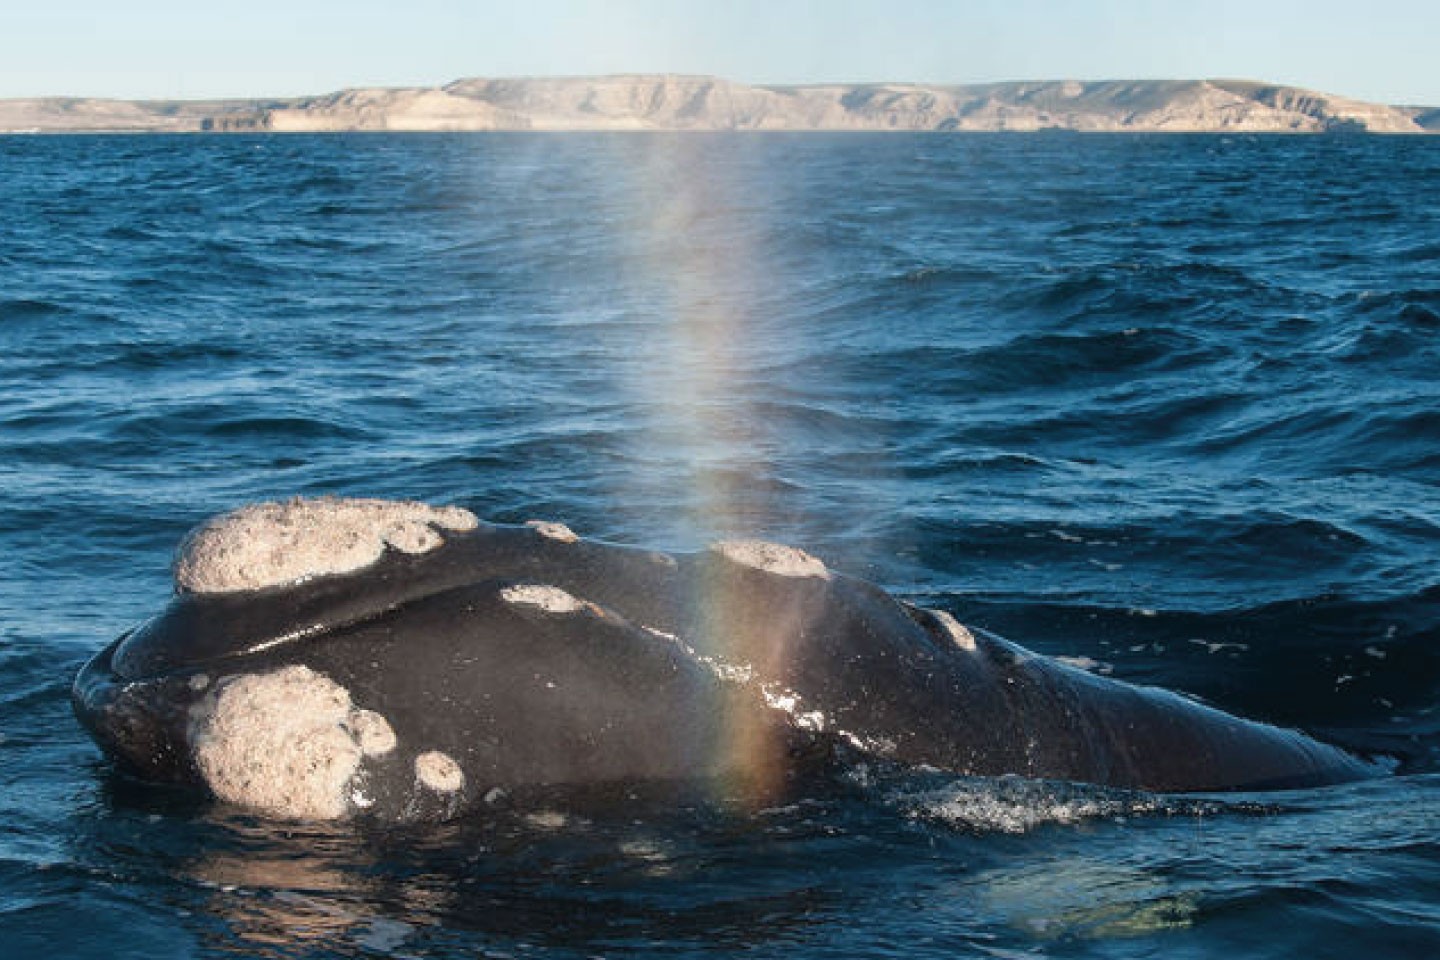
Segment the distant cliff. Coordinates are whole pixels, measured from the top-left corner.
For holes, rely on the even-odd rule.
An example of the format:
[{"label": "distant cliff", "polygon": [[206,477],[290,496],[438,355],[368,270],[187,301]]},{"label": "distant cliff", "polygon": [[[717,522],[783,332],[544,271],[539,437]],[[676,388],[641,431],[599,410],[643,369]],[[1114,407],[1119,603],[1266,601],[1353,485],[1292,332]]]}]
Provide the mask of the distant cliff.
[{"label": "distant cliff", "polygon": [[194,132],[199,131],[475,131],[498,130],[575,131],[642,130],[951,131],[1214,132],[1303,133],[1346,132],[1405,133],[1440,132],[1440,110],[1427,107],[1391,107],[1293,87],[1237,80],[1017,82],[961,86],[901,84],[834,84],[791,86],[747,86],[712,77],[661,75],[618,75],[571,78],[462,79],[438,88],[353,88],[322,96],[270,101],[129,101],[70,99],[0,100],[0,131],[51,132],[110,131]]}]

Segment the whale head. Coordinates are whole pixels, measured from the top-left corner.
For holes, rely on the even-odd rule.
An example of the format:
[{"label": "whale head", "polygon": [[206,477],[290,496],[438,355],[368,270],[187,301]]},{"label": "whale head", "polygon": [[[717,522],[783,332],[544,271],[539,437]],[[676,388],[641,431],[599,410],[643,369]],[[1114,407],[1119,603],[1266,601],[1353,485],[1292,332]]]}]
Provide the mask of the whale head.
[{"label": "whale head", "polygon": [[[670,624],[675,611],[662,609],[666,582],[680,576],[680,560],[651,552],[586,544],[561,524],[537,522],[518,527],[482,524],[469,511],[410,503],[326,498],[251,505],[210,520],[185,537],[174,560],[174,594],[164,611],[108,645],[78,674],[71,693],[77,715],[106,752],[147,779],[198,784],[218,798],[286,818],[331,819],[370,812],[392,819],[445,817],[518,784],[564,784],[705,777],[723,773],[727,760],[720,742],[741,716],[782,752],[814,750],[813,735],[756,706],[759,698],[716,673],[671,633],[647,623],[646,610]],[[592,596],[625,599],[633,621]]]}]

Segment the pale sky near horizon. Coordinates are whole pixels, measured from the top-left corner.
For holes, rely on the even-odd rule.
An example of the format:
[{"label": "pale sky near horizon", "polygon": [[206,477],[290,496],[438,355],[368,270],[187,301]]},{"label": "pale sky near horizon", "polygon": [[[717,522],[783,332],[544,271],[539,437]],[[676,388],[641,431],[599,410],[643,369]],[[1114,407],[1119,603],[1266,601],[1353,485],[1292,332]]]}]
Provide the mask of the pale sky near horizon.
[{"label": "pale sky near horizon", "polygon": [[140,98],[272,97],[323,93],[349,86],[438,85],[460,77],[666,72],[716,75],[744,83],[902,81],[932,83],[970,83],[1002,80],[1237,77],[1287,83],[1374,101],[1440,106],[1440,1],[1378,0],[1365,4],[1332,0],[1050,0],[832,0],[826,3],[795,0],[528,0],[503,4],[486,0],[246,0],[242,2],[191,0],[0,0],[0,97],[60,95]]}]

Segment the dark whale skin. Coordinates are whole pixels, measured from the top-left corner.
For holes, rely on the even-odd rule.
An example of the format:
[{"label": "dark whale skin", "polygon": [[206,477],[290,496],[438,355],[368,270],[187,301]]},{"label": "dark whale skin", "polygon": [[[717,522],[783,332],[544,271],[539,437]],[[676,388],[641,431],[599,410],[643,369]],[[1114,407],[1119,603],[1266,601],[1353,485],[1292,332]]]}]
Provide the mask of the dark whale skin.
[{"label": "dark whale skin", "polygon": [[[1238,718],[1166,691],[1095,676],[900,601],[866,581],[831,572],[796,576],[737,561],[720,549],[674,555],[598,542],[556,538],[529,527],[482,524],[421,555],[393,551],[363,570],[262,589],[212,594],[178,593],[162,613],[105,647],[78,674],[72,692],[77,715],[105,751],[140,777],[205,787],[217,796],[281,817],[371,816],[388,820],[443,819],[483,809],[508,792],[534,787],[725,778],[763,791],[841,754],[982,776],[1013,774],[1163,792],[1253,790],[1317,786],[1376,775],[1381,768],[1300,733]],[[254,735],[287,750],[285,697],[293,688],[302,702],[320,704],[313,727],[295,735],[339,744],[338,755],[318,748],[277,766],[242,742]],[[311,800],[292,800],[277,777],[310,778]],[[384,733],[367,745],[360,720],[379,716]],[[570,598],[560,611],[514,598]],[[232,776],[231,763],[259,763],[256,772]]]}]

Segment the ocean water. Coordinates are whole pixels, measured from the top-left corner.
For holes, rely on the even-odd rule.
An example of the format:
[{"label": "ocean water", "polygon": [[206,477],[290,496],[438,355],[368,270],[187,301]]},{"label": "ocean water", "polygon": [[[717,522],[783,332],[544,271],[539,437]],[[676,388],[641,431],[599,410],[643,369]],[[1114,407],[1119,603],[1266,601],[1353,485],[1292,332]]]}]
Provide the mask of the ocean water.
[{"label": "ocean water", "polygon": [[[0,957],[615,957],[1440,957],[1440,140],[1371,137],[755,135],[0,137]],[[1394,776],[1342,787],[1269,794],[1167,797],[1018,780],[856,770],[831,790],[760,811],[714,796],[574,806],[563,795],[483,821],[401,830],[276,823],[129,780],[104,761],[70,715],[69,679],[89,654],[166,602],[172,547],[201,518],[247,501],[322,492],[457,502],[492,520],[560,519],[588,537],[687,550],[720,536],[758,536],[799,544],[831,564],[1044,652],[1392,759]]]}]

